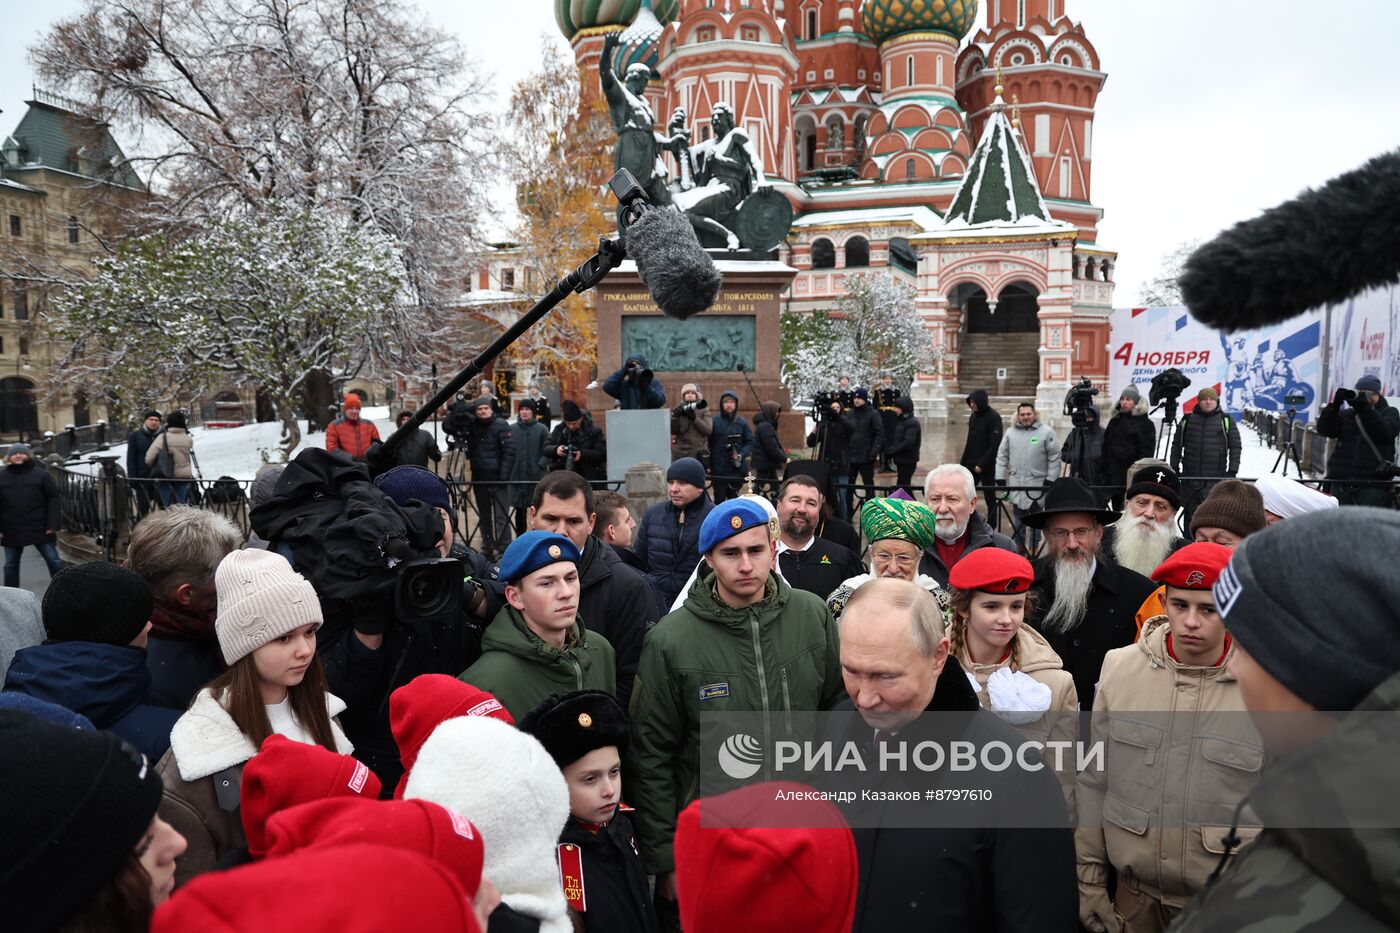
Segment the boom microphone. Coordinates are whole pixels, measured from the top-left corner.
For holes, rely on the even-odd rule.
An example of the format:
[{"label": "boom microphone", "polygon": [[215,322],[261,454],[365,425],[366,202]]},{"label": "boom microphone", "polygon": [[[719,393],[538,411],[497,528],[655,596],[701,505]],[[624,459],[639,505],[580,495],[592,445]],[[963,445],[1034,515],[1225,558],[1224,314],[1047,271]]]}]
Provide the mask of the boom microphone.
[{"label": "boom microphone", "polygon": [[1394,215],[1400,202],[1400,151],[1396,149],[1264,213],[1257,218],[1237,224],[1196,250],[1186,263],[1179,282],[1184,301],[1196,319],[1222,329],[1245,329],[1283,321],[1312,309],[1341,302],[1367,289],[1400,281],[1400,224]]},{"label": "boom microphone", "polygon": [[640,279],[646,286],[656,304],[666,316],[684,320],[712,306],[717,298],[723,279],[709,255],[702,249],[688,220],[674,208],[651,208],[643,210],[624,232],[627,255],[635,261]]}]

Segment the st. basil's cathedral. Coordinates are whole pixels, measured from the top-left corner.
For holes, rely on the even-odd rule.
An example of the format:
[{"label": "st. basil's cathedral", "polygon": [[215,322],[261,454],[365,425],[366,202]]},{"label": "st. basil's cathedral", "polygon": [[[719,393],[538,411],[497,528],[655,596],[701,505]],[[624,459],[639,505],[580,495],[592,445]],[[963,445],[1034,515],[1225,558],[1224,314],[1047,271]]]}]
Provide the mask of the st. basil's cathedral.
[{"label": "st. basil's cathedral", "polygon": [[609,33],[625,33],[614,67],[623,72],[636,61],[651,66],[653,78],[645,92],[659,125],[681,108],[693,142],[709,138],[713,108],[727,102],[760,157],[767,180],[791,202],[795,219],[778,257],[797,269],[786,307],[793,312],[835,308],[851,270],[887,269],[916,287],[919,312],[945,355],[938,399],[980,387],[997,394],[1036,397],[1044,409],[1056,408],[1072,378],[1106,382],[1115,253],[1096,244],[1101,211],[1091,200],[1094,105],[1107,77],[1083,28],[1066,16],[1065,0],[988,0],[984,26],[968,39],[979,18],[978,0],[555,0],[556,17],[585,76],[595,74]]}]

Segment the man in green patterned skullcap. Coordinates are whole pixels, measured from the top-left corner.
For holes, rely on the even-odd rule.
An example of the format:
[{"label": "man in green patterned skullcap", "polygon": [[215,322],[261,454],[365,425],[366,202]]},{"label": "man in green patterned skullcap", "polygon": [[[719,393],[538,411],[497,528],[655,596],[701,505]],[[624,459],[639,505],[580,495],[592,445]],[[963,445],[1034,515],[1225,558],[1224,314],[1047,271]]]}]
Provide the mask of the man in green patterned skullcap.
[{"label": "man in green patterned skullcap", "polygon": [[936,581],[917,572],[924,549],[934,547],[937,513],[923,503],[900,498],[869,499],[861,508],[860,517],[861,530],[869,549],[871,572],[846,580],[828,598],[828,606],[838,619],[850,595],[862,584],[878,577],[891,577],[917,583],[930,591],[945,611],[948,603],[948,594]]},{"label": "man in green patterned skullcap", "polygon": [[872,549],[877,542],[888,540],[897,540],[911,543],[921,550],[933,547],[936,536],[937,518],[936,513],[923,503],[899,498],[870,499],[861,509],[860,520],[862,533]]}]

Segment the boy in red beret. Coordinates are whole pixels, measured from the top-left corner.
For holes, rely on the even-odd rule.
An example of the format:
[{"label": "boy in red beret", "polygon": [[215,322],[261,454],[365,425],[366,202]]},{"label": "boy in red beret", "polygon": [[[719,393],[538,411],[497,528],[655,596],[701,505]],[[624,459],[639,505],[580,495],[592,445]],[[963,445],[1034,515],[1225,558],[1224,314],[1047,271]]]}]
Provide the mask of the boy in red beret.
[{"label": "boy in red beret", "polygon": [[[1193,543],[1177,551],[1153,571],[1152,578],[1164,582],[1166,613],[1146,621],[1140,641],[1106,654],[1093,706],[1092,741],[1104,748],[1103,767],[1088,766],[1078,777],[1076,792],[1080,826],[1076,833],[1081,921],[1088,930],[1148,933],[1165,930],[1219,865],[1237,805],[1258,782],[1264,760],[1263,744],[1247,713],[1240,687],[1226,666],[1234,650],[1211,591],[1234,551],[1213,543]],[[1118,874],[1116,898],[1109,899],[1106,885],[1109,864]],[[1246,842],[1259,832],[1257,827],[1236,830]]]}]

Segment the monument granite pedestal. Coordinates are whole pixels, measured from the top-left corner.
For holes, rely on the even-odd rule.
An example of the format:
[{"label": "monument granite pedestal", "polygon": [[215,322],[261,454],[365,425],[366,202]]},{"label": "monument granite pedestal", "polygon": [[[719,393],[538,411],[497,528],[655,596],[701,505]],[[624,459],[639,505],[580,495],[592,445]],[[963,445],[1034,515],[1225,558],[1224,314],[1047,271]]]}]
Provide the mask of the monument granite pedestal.
[{"label": "monument granite pedestal", "polygon": [[[662,316],[639,278],[634,262],[625,262],[596,287],[599,385],[589,388],[588,405],[596,420],[616,402],[598,386],[631,355],[643,355],[665,388],[668,409],[679,403],[682,384],[697,383],[713,414],[718,411],[720,394],[731,390],[739,399],[739,411],[751,424],[759,401],[777,401],[785,412],[791,411],[791,395],[780,379],[780,298],[797,272],[794,268],[765,256],[736,252],[710,251],[725,280],[719,298],[712,308],[685,321]],[[780,417],[779,434],[784,448],[795,449],[804,446],[803,419],[797,414]],[[750,390],[737,366],[744,365],[755,392]]]}]

